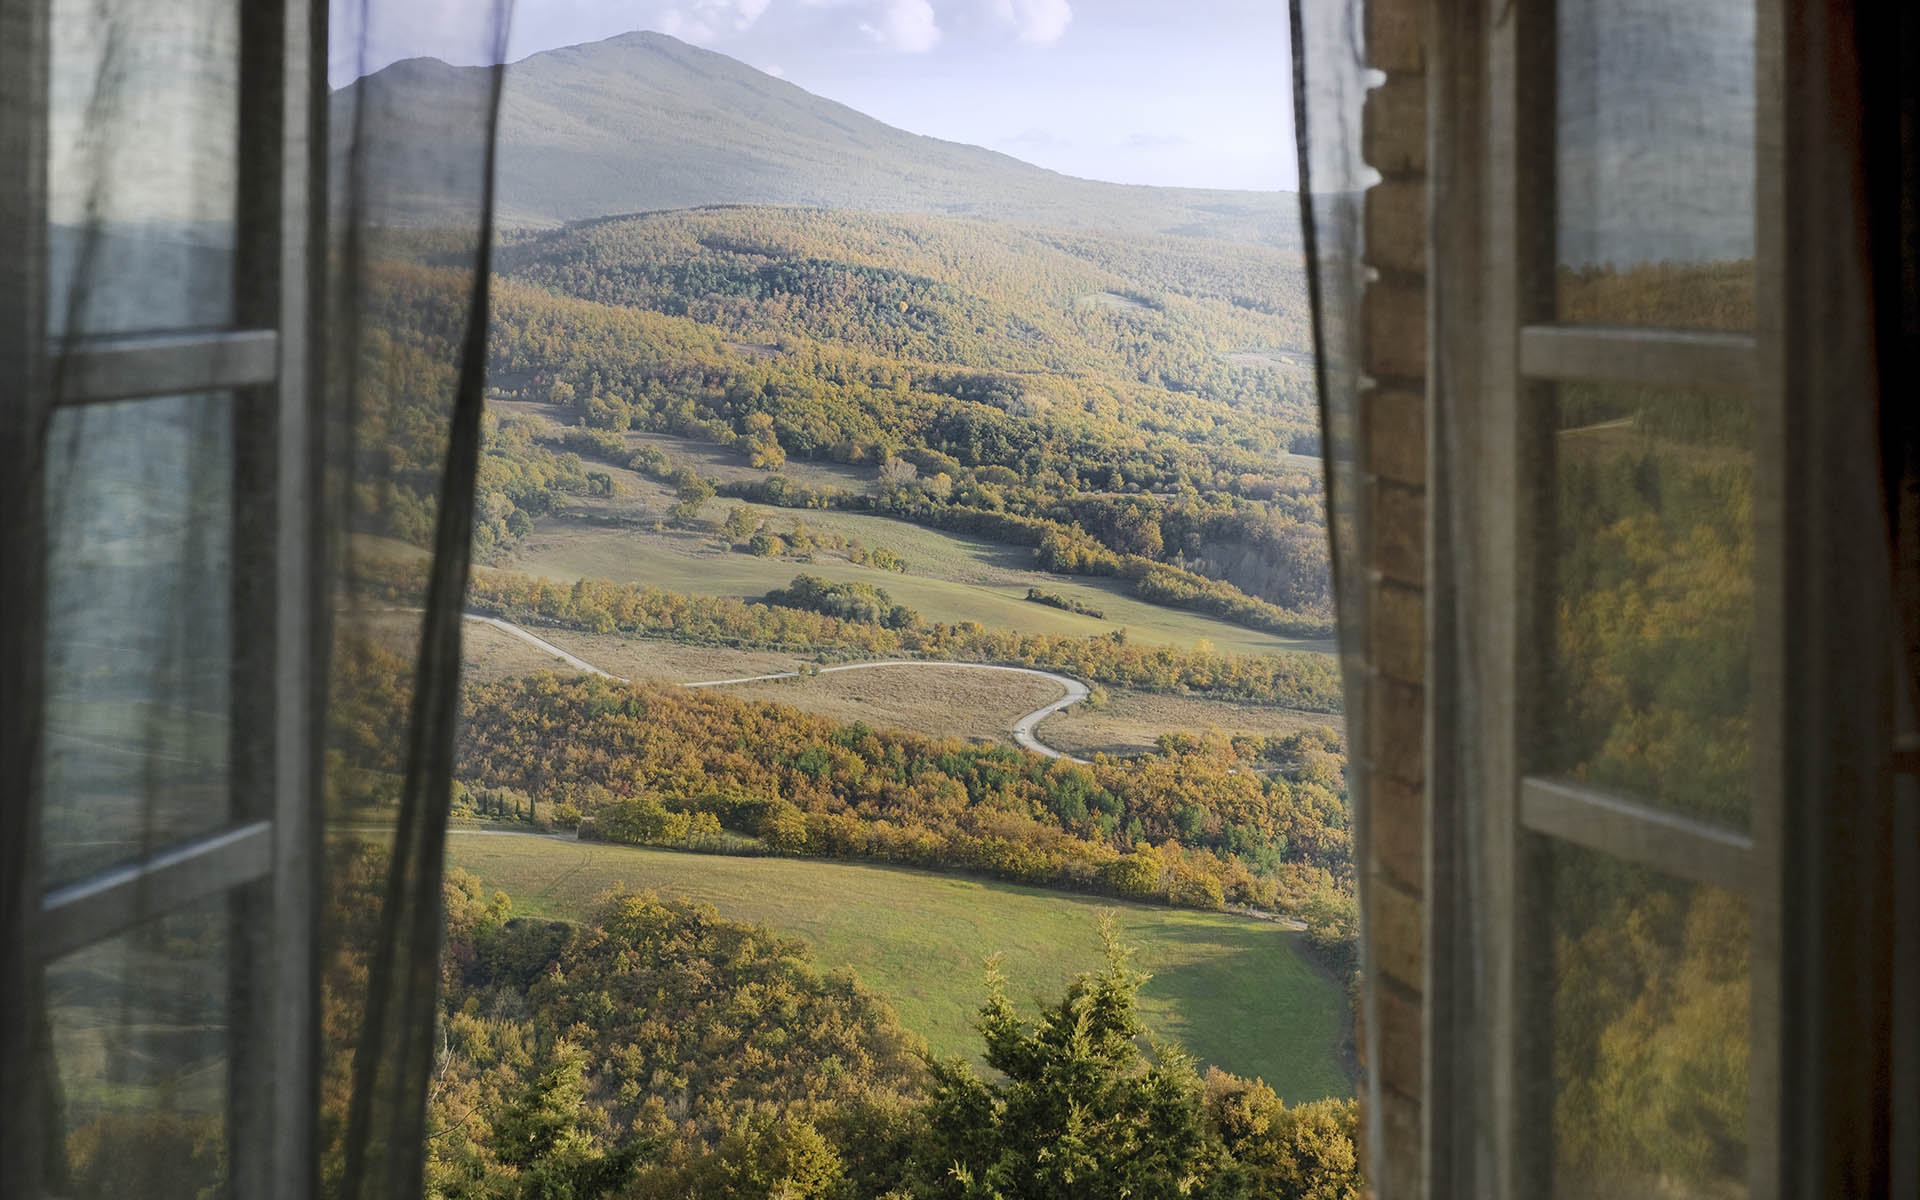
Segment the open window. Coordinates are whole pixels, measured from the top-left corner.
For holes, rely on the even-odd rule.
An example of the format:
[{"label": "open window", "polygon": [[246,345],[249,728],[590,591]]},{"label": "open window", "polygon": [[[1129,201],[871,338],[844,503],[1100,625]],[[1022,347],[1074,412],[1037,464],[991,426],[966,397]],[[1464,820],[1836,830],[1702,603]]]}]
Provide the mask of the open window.
[{"label": "open window", "polygon": [[8,1177],[31,1192],[36,1177],[57,1194],[132,1187],[144,1195],[307,1195],[312,1166],[312,955],[284,950],[312,945],[314,778],[311,660],[315,472],[308,382],[310,5],[193,0],[102,6],[78,0],[39,0],[0,7],[1,226],[12,241],[0,264],[0,398],[9,463],[4,592],[8,708],[44,719],[8,722],[5,788],[32,797],[24,844],[8,848],[28,938],[4,975],[10,1034],[38,1044],[6,1047],[7,1086],[34,1098],[9,1107]]},{"label": "open window", "polygon": [[1911,831],[1897,839],[1893,749],[1899,675],[1876,461],[1873,365],[1858,212],[1845,203],[1859,176],[1858,49],[1819,6],[1726,0],[1697,4],[1612,0],[1605,4],[1482,5],[1442,34],[1449,106],[1435,115],[1436,474],[1452,481],[1436,502],[1435,584],[1448,595],[1433,626],[1431,1080],[1427,1157],[1435,1193],[1516,1196],[1849,1194],[1888,1178],[1895,963],[1912,948],[1892,883],[1915,865]]}]

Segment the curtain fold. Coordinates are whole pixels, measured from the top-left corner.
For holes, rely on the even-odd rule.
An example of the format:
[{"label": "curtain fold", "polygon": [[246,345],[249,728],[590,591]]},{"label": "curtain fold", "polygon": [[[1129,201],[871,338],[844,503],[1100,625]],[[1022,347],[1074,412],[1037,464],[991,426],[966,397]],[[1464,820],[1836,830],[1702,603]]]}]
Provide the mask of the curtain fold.
[{"label": "curtain fold", "polygon": [[[325,1096],[340,1139],[323,1147],[329,1193],[352,1199],[414,1196],[423,1187],[426,1097],[438,1045],[443,866],[484,391],[494,187],[494,150],[511,5],[507,0],[474,0],[447,25],[471,40],[462,58],[491,69],[446,71],[441,64],[403,61],[377,70],[373,58],[388,40],[404,41],[418,18],[400,5],[363,0],[334,42],[358,48],[357,79],[332,97],[335,180],[328,208],[339,227],[333,250],[338,289],[326,337],[338,370],[332,592],[334,683],[330,721],[327,903],[328,981],[352,980],[324,1014],[327,1058],[346,1090]],[[386,168],[399,153],[447,199],[435,207],[393,186]],[[361,583],[369,570],[384,583],[378,601]],[[341,693],[342,678],[382,698]],[[396,560],[402,604],[393,603]]]},{"label": "curtain fold", "polygon": [[1361,304],[1367,280],[1363,220],[1365,191],[1379,176],[1364,162],[1361,129],[1365,92],[1374,74],[1366,66],[1363,4],[1358,0],[1290,0],[1294,114],[1301,218],[1313,328],[1316,386],[1319,399],[1326,502],[1348,750],[1348,782],[1359,911],[1358,968],[1362,982],[1357,1023],[1360,1056],[1368,1068],[1361,1089],[1365,1167],[1374,1179],[1385,1137],[1380,1116],[1378,1020],[1370,981],[1373,977],[1369,856],[1374,742],[1369,730],[1375,697],[1369,619],[1370,476],[1362,436],[1362,402],[1367,386]]}]

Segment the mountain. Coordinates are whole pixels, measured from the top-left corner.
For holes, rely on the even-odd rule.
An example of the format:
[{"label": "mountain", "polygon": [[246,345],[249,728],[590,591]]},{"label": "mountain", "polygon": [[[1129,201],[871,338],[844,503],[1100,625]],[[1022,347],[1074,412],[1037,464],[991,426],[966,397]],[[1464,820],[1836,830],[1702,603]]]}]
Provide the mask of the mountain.
[{"label": "mountain", "polygon": [[[538,227],[608,215],[716,204],[770,204],[977,216],[1033,224],[1208,236],[1294,247],[1297,201],[1292,194],[1159,188],[1088,181],[1059,174],[983,148],[908,133],[729,58],[658,33],[640,32],[533,55],[507,68],[500,127],[498,208],[502,224]],[[448,184],[472,158],[473,142],[399,138],[368,142],[372,179],[395,212],[415,221],[444,210]],[[453,67],[429,58],[394,64],[333,94],[337,147],[351,127],[352,103],[413,114],[481,93],[486,69]],[[403,134],[418,123],[403,119],[392,126]]]}]

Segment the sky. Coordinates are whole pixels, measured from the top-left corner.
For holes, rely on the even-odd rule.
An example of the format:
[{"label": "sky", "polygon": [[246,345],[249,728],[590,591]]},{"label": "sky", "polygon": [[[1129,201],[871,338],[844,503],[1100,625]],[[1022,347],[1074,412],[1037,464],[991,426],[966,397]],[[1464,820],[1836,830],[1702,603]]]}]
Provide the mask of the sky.
[{"label": "sky", "polygon": [[[1219,188],[1290,189],[1294,179],[1286,0],[517,0],[507,58],[647,28],[663,32],[740,60],[908,131],[989,147],[1068,174],[1117,182]],[[336,51],[331,70],[336,85],[400,57],[425,54],[460,63],[484,62],[491,51],[477,45],[475,14],[489,11],[498,0],[421,0],[377,6],[391,17],[368,39],[366,60],[338,51],[355,26],[340,13],[359,8],[361,0],[335,0]]]}]

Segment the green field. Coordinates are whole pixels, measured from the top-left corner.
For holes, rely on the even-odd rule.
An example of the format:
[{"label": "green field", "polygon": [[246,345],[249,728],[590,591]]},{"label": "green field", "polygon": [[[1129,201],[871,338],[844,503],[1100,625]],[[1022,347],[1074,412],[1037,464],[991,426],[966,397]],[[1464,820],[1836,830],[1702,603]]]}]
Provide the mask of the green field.
[{"label": "green field", "polygon": [[[776,532],[787,530],[796,514],[815,530],[835,532],[904,555],[909,566],[906,575],[857,566],[834,554],[821,554],[811,563],[784,558],[763,558],[719,548],[712,537],[697,533],[613,527],[563,515],[541,518],[510,566],[526,573],[567,581],[584,577],[653,585],[669,591],[756,598],[804,573],[836,581],[856,580],[877,585],[930,621],[977,621],[989,627],[1066,636],[1104,635],[1123,627],[1132,640],[1188,648],[1203,638],[1221,652],[1260,654],[1297,650],[1332,651],[1329,641],[1288,638],[1248,629],[1199,614],[1149,604],[1127,595],[1124,581],[1048,574],[1025,567],[1031,556],[1027,549],[919,527],[891,518],[858,514],[765,509]],[[1027,588],[1035,585],[1083,601],[1105,613],[1098,619],[1026,601]],[[702,511],[717,523],[724,514],[726,502],[715,501]]]},{"label": "green field", "polygon": [[850,966],[940,1053],[978,1053],[978,1040],[969,1023],[983,996],[982,961],[999,952],[1016,996],[1057,994],[1070,975],[1099,965],[1098,918],[1110,910],[1123,940],[1139,949],[1134,964],[1154,976],[1142,992],[1142,1013],[1155,1032],[1176,1039],[1204,1063],[1265,1080],[1289,1102],[1353,1093],[1338,1052],[1343,1036],[1343,991],[1302,957],[1297,934],[1252,918],[1139,905],[934,873],[841,863],[725,857],[582,843],[555,838],[456,831],[449,840],[448,861],[512,896],[517,911],[545,917],[576,918],[605,890],[623,884],[713,903],[725,917],[762,923],[809,939],[824,967]]}]

